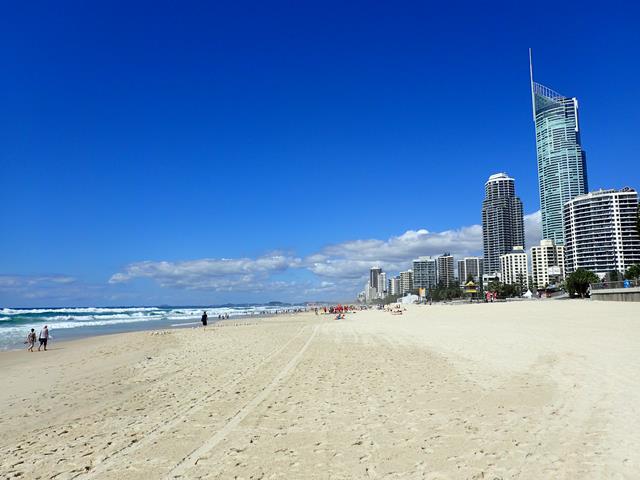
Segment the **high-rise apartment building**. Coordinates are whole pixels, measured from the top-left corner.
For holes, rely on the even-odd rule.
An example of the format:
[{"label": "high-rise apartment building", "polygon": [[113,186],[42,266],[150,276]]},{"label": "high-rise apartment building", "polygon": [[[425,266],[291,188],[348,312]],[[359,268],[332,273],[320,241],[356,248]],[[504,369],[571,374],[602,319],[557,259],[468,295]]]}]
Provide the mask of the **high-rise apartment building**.
[{"label": "high-rise apartment building", "polygon": [[467,279],[470,275],[473,279],[473,282],[478,283],[482,280],[483,270],[483,259],[479,257],[466,257],[463,259],[458,261],[458,280],[461,285],[467,284]]},{"label": "high-rise apartment building", "polygon": [[448,287],[455,284],[454,261],[453,257],[449,253],[445,253],[442,255],[437,257],[438,283]]},{"label": "high-rise apartment building", "polygon": [[428,290],[437,286],[437,260],[432,257],[424,256],[417,259],[413,260],[413,284],[414,288],[424,288]]},{"label": "high-rise apartment building", "polygon": [[405,295],[413,290],[413,271],[411,270],[400,272],[400,294]]},{"label": "high-rise apartment building", "polygon": [[378,297],[381,298],[385,298],[387,293],[387,276],[385,272],[380,272],[378,275],[378,282],[377,287]]},{"label": "high-rise apartment building", "polygon": [[524,246],[524,235],[523,208],[521,200],[515,194],[515,180],[504,173],[499,173],[490,176],[485,185],[485,196],[482,208],[483,246],[484,254],[483,267],[485,273],[492,274],[500,271],[500,256],[511,252],[514,246]]},{"label": "high-rise apartment building", "polygon": [[363,295],[366,302],[369,302],[378,298],[377,289],[371,286],[371,285],[369,281],[367,281],[367,282],[364,289]]},{"label": "high-rise apartment building", "polygon": [[515,246],[511,252],[500,256],[501,270],[501,281],[506,284],[518,284],[524,286],[528,286],[528,268],[526,252],[522,246]]},{"label": "high-rise apartment building", "polygon": [[535,285],[539,288],[544,288],[550,285],[555,285],[565,277],[564,246],[555,244],[553,240],[547,239],[543,239],[538,246],[531,247],[532,278]]},{"label": "high-rise apartment building", "polygon": [[382,269],[379,267],[372,267],[370,269],[369,284],[371,288],[378,289],[378,277],[381,272],[382,274]]},{"label": "high-rise apartment building", "polygon": [[400,276],[396,276],[391,278],[388,280],[389,287],[388,285],[388,291],[390,295],[400,295],[401,292],[400,287]]},{"label": "high-rise apartment building", "polygon": [[598,273],[606,273],[612,271],[624,272],[631,264],[640,263],[640,236],[636,228],[638,205],[638,193],[629,187],[618,190],[601,190],[578,196],[566,203],[564,209],[565,260],[567,275],[579,268],[583,268]]},{"label": "high-rise apartment building", "polygon": [[564,244],[563,223],[563,207],[566,202],[577,196],[588,192],[586,161],[586,154],[581,145],[578,112],[578,102],[576,98],[569,98],[533,81],[533,71],[530,52],[531,91],[536,138],[537,161],[543,238],[552,240],[558,245]]}]

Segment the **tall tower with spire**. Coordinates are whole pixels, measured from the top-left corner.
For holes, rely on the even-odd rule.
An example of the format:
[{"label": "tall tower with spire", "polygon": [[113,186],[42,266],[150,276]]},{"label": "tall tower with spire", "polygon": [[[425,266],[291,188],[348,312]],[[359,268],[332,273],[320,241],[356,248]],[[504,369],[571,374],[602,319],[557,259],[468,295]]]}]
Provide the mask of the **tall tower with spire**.
[{"label": "tall tower with spire", "polygon": [[577,196],[588,192],[586,164],[586,154],[581,145],[577,99],[564,96],[533,80],[533,72],[532,53],[530,48],[529,52],[532,101],[536,138],[537,161],[543,238],[553,240],[557,244],[564,245],[563,224],[563,207],[565,203]]}]

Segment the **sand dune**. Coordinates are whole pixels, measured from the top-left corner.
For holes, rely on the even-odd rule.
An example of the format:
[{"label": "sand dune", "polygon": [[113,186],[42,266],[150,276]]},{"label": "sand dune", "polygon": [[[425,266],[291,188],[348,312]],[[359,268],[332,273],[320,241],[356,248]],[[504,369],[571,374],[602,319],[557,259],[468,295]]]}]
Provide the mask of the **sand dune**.
[{"label": "sand dune", "polygon": [[378,311],[360,312],[342,320],[308,314],[200,329],[172,330],[162,335],[140,332],[59,344],[47,353],[8,352],[0,354],[0,471],[5,478],[106,479],[175,478],[290,478],[317,479],[408,478],[445,479],[640,478],[639,356],[640,304],[578,301],[536,301],[503,304],[411,306],[401,317]]}]

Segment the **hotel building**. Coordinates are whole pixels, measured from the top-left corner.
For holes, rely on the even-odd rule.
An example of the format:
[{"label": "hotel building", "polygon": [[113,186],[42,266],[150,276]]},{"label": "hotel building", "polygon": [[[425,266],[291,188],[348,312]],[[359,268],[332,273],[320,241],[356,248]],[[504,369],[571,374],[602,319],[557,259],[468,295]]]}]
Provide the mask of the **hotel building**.
[{"label": "hotel building", "polygon": [[437,286],[437,274],[438,270],[437,265],[437,260],[432,257],[424,256],[414,260],[413,261],[413,284],[414,288],[422,288],[429,289]]},{"label": "hotel building", "polygon": [[522,246],[515,246],[511,253],[505,254],[500,256],[501,271],[501,281],[505,284],[519,284],[524,286],[528,286],[528,269],[526,252]]},{"label": "hotel building", "polygon": [[564,205],[564,231],[566,254],[565,262],[567,275],[579,268],[583,268],[598,273],[606,273],[612,271],[624,272],[630,266],[640,262],[640,236],[637,230],[638,193],[629,187],[618,190],[599,190],[575,197]]},{"label": "hotel building", "polygon": [[453,257],[449,253],[445,253],[442,255],[437,257],[437,263],[438,277],[437,279],[438,283],[447,287],[455,284],[454,265],[454,261]]},{"label": "hotel building", "polygon": [[462,285],[466,284],[468,276],[472,276],[475,283],[478,283],[482,281],[483,269],[483,259],[479,257],[466,257],[458,261],[458,279],[460,284]]},{"label": "hotel building", "polygon": [[411,292],[413,289],[413,271],[411,270],[400,272],[400,295],[404,295]]},{"label": "hotel building", "polygon": [[555,285],[565,277],[564,246],[560,245],[555,245],[554,241],[549,239],[545,239],[541,241],[539,246],[531,247],[532,275],[533,281],[538,288],[543,288],[553,284]]}]

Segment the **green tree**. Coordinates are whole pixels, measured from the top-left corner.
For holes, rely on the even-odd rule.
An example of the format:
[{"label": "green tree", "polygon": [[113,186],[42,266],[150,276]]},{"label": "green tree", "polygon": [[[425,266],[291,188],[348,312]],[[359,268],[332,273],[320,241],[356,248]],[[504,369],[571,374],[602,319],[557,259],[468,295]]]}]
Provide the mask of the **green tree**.
[{"label": "green tree", "polygon": [[497,281],[491,281],[488,286],[488,291],[497,292],[499,298],[510,298],[517,297],[521,296],[524,291],[523,285],[518,283],[512,284],[507,284]]},{"label": "green tree", "polygon": [[522,286],[518,283],[513,284],[503,284],[502,289],[501,296],[505,298],[510,298],[519,297],[522,293]]},{"label": "green tree", "polygon": [[440,301],[449,300],[462,297],[463,291],[457,283],[447,286],[443,283],[440,283],[438,286],[430,288],[427,297],[436,302]]},{"label": "green tree", "polygon": [[619,274],[617,270],[611,270],[608,274],[609,281],[614,282],[619,281]]},{"label": "green tree", "polygon": [[583,299],[588,291],[590,284],[599,282],[599,277],[594,273],[588,270],[579,268],[566,278],[566,289],[571,296],[578,295]]},{"label": "green tree", "polygon": [[496,280],[489,282],[487,289],[488,291],[492,292],[496,292],[500,293],[500,292],[502,289],[502,284],[498,281],[494,281]]},{"label": "green tree", "polygon": [[639,279],[640,277],[640,264],[634,264],[627,268],[626,272],[625,273],[625,278],[628,279],[632,280]]}]

